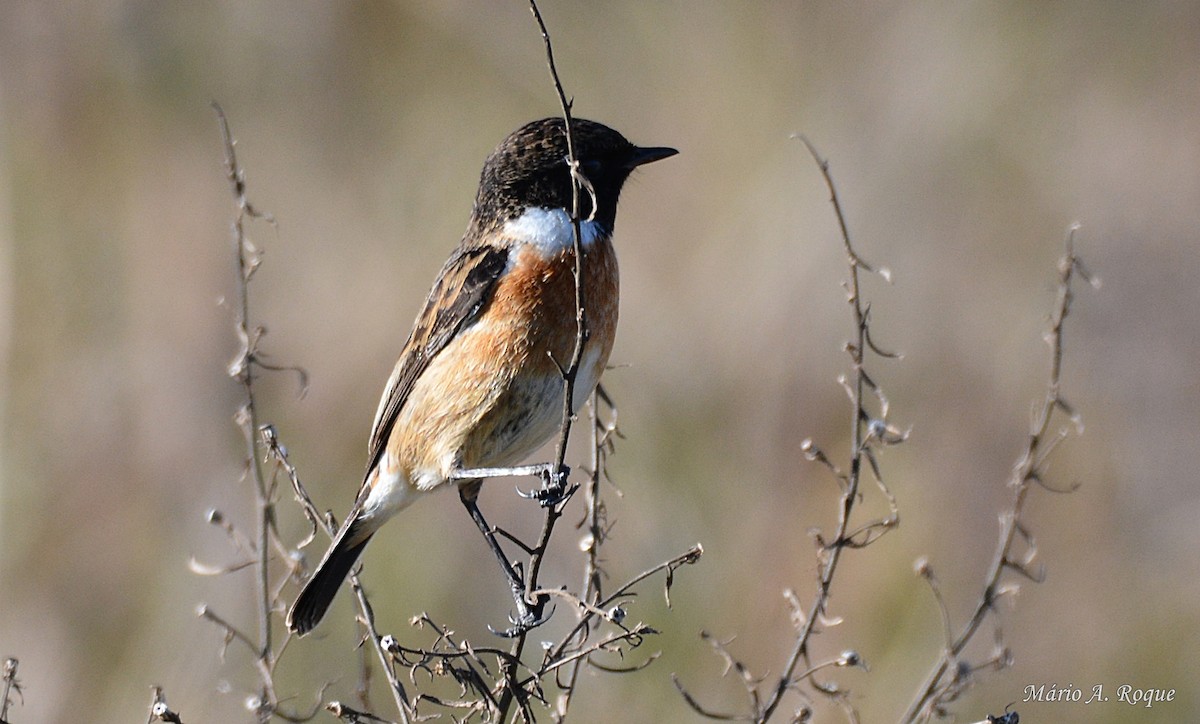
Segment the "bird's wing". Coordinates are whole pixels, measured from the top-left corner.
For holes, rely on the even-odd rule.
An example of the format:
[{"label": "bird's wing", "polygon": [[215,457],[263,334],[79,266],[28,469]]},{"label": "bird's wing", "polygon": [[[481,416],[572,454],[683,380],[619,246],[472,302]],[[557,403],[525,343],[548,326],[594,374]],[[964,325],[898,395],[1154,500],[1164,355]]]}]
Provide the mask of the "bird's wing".
[{"label": "bird's wing", "polygon": [[508,249],[488,246],[459,249],[445,264],[432,288],[424,308],[418,318],[384,391],[375,418],[370,438],[367,477],[376,466],[384,451],[396,420],[416,381],[436,355],[465,328],[473,323],[488,303],[507,264]]}]

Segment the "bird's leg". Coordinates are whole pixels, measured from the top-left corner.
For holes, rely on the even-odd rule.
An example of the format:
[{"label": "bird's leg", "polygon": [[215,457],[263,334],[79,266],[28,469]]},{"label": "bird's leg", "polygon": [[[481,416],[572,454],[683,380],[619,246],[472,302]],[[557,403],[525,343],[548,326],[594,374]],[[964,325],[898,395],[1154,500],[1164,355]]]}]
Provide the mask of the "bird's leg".
[{"label": "bird's leg", "polygon": [[448,476],[449,480],[474,481],[489,478],[503,477],[540,476],[544,478],[549,475],[554,465],[548,463],[496,468],[459,468],[451,471]]},{"label": "bird's leg", "polygon": [[548,617],[543,617],[543,613],[546,597],[540,597],[538,601],[531,605],[525,598],[525,583],[522,576],[508,559],[496,538],[496,529],[489,525],[483,516],[477,504],[477,499],[482,480],[474,479],[459,486],[460,499],[495,555],[508,581],[517,611],[516,617],[510,617],[512,627],[504,631],[491,630],[499,635],[510,638],[517,636],[544,623]]},{"label": "bird's leg", "polygon": [[568,500],[579,486],[568,486],[569,466],[563,465],[557,468],[552,462],[532,465],[498,468],[462,468],[451,471],[448,476],[449,480],[468,481],[475,481],[486,478],[532,476],[539,476],[542,480],[542,489],[527,493],[518,489],[518,493],[524,498],[537,500],[542,507],[556,506]]}]

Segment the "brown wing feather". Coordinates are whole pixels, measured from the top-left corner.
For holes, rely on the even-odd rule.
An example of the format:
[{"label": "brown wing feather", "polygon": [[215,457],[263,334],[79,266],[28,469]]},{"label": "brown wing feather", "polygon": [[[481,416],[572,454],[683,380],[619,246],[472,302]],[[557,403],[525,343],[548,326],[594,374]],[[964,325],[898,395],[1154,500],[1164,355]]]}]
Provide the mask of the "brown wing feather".
[{"label": "brown wing feather", "polygon": [[374,469],[383,453],[395,422],[418,378],[435,356],[462,330],[474,322],[490,300],[498,280],[507,265],[508,249],[486,246],[460,249],[445,264],[431,290],[424,309],[419,316],[386,387],[377,412],[370,439],[367,475]]}]

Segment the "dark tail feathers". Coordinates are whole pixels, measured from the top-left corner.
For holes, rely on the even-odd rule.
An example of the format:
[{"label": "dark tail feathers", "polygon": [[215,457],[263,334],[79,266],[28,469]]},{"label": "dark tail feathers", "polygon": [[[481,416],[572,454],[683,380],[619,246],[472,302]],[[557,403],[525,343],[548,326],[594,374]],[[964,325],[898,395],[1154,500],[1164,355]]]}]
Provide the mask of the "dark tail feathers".
[{"label": "dark tail feathers", "polygon": [[353,520],[341,531],[310,579],[305,584],[288,614],[287,621],[288,628],[302,636],[308,633],[322,620],[339,589],[374,532],[363,534],[361,520]]}]

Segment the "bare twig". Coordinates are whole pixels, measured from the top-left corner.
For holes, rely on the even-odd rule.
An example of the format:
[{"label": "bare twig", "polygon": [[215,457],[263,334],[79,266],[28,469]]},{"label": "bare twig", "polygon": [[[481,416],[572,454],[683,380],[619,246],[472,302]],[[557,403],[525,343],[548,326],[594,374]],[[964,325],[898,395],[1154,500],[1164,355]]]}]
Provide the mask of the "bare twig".
[{"label": "bare twig", "polygon": [[[534,595],[560,598],[569,602],[580,612],[580,622],[555,645],[547,644],[540,664],[528,666],[510,651],[489,647],[477,647],[464,640],[457,640],[450,631],[424,614],[413,619],[415,625],[433,630],[437,636],[432,644],[419,648],[404,647],[390,636],[383,636],[383,646],[397,666],[408,668],[410,673],[423,672],[433,677],[449,676],[461,686],[459,698],[448,699],[421,692],[416,700],[452,710],[465,710],[488,714],[487,720],[500,721],[499,704],[505,690],[513,693],[510,705],[519,708],[517,718],[527,720],[533,717],[531,702],[536,701],[550,707],[543,692],[543,682],[552,677],[562,692],[551,713],[557,721],[563,719],[562,698],[570,692],[569,683],[558,680],[585,662],[600,670],[613,673],[627,673],[640,670],[658,657],[652,653],[646,660],[624,667],[605,666],[590,660],[595,654],[608,654],[624,658],[627,652],[640,646],[647,637],[658,632],[646,624],[625,625],[627,609],[621,601],[632,597],[631,589],[647,578],[661,572],[669,574],[680,566],[696,562],[703,551],[697,546],[682,554],[636,575],[605,598],[587,601],[567,591],[537,589]],[[592,634],[603,623],[617,630],[593,640]]]},{"label": "bare twig", "polygon": [[[283,446],[273,426],[264,425],[260,431],[267,454],[287,475],[295,498],[312,527],[312,531],[298,546],[306,546],[319,530],[332,540],[336,536],[337,528],[333,519],[320,514],[299,477],[298,472],[289,459],[287,448]],[[382,642],[385,637],[380,635],[376,629],[374,612],[356,569],[349,574],[349,579],[359,611],[359,622],[363,627],[372,648],[384,669],[392,695],[403,722],[407,723],[414,712],[405,688],[396,675],[387,652]]]},{"label": "bare twig", "polygon": [[3,691],[0,700],[0,722],[7,721],[9,708],[13,704],[12,695],[14,693],[21,697],[23,704],[23,695],[21,685],[17,677],[17,672],[19,665],[18,659],[12,657],[4,659],[3,669],[0,673],[0,679],[3,683]]},{"label": "bare twig", "polygon": [[[959,659],[987,618],[994,612],[997,600],[1016,590],[1016,584],[1004,584],[1004,572],[1010,570],[1039,583],[1043,572],[1032,567],[1037,550],[1031,535],[1020,519],[1033,483],[1042,486],[1047,456],[1067,434],[1067,429],[1051,429],[1055,411],[1065,414],[1077,433],[1082,432],[1080,417],[1061,394],[1061,375],[1064,344],[1064,325],[1073,297],[1073,275],[1077,273],[1095,287],[1099,284],[1086,271],[1074,250],[1074,236],[1078,226],[1072,226],[1066,236],[1064,253],[1057,265],[1058,276],[1057,297],[1045,338],[1051,348],[1046,392],[1035,410],[1027,442],[1013,470],[1009,483],[1013,498],[1008,508],[1000,517],[1000,533],[993,559],[985,574],[981,596],[963,628],[956,636],[949,636],[949,618],[931,573],[926,575],[927,563],[917,569],[930,584],[939,605],[947,632],[945,649],[901,720],[905,723],[924,721],[937,714],[970,684],[971,673],[979,668],[1006,666],[1011,656],[999,639],[991,658],[979,667],[964,665]],[[1024,547],[1024,554],[1017,553],[1019,539]]]},{"label": "bare twig", "polygon": [[696,699],[681,683],[677,675],[672,673],[672,682],[689,707],[702,716],[710,719],[722,721],[743,721],[752,722],[756,720],[756,713],[743,713],[719,712],[708,708]]},{"label": "bare twig", "polygon": [[360,621],[383,668],[391,691],[401,717],[401,721],[406,724],[413,713],[411,705],[404,687],[397,676],[383,644],[383,638],[376,629],[374,613],[357,573],[350,577],[351,584],[361,613]]},{"label": "bare twig", "polygon": [[[602,591],[602,572],[599,562],[600,550],[607,536],[608,531],[605,508],[600,493],[600,483],[608,450],[606,437],[609,430],[615,431],[615,420],[611,427],[601,427],[599,406],[600,396],[598,392],[592,395],[589,407],[591,426],[591,468],[585,488],[586,517],[579,525],[587,530],[579,545],[586,557],[582,602],[588,604],[599,598]],[[560,721],[567,716],[580,670],[586,659],[581,657],[570,667],[555,709],[555,714]],[[585,613],[581,610],[578,614],[579,622],[584,628],[580,635],[585,641],[590,630]],[[565,641],[571,641],[575,636],[569,636]],[[612,407],[612,413],[615,419],[616,411]]]},{"label": "bare twig", "polygon": [[[829,164],[806,137],[800,136],[802,142],[819,167],[827,187],[838,223],[849,270],[848,301],[852,309],[856,340],[848,346],[852,369],[850,382],[845,384],[851,402],[850,459],[840,504],[838,522],[833,540],[823,545],[819,559],[823,562],[817,590],[800,627],[793,647],[780,676],[759,713],[758,721],[767,721],[782,701],[783,695],[798,681],[794,676],[801,659],[807,660],[810,639],[818,624],[826,618],[829,597],[842,552],[847,548],[861,548],[898,525],[898,512],[895,500],[883,485],[879,471],[867,446],[873,442],[884,444],[899,442],[904,438],[893,432],[886,420],[888,409],[886,400],[864,369],[866,351],[871,350],[888,358],[896,355],[880,352],[870,340],[869,321],[869,306],[863,303],[860,291],[859,269],[876,273],[890,281],[890,273],[885,269],[876,270],[862,259],[853,247],[846,220],[829,168]],[[867,458],[873,473],[889,500],[891,513],[888,518],[871,523],[850,534],[851,513],[859,498],[862,461]],[[878,398],[881,412],[878,418],[869,415],[864,406],[864,394],[867,388]],[[856,538],[861,532],[869,533],[863,541]]]},{"label": "bare twig", "polygon": [[[149,709],[149,716],[147,724],[151,724],[155,721],[167,722],[170,724],[183,724],[183,721],[178,713],[170,709],[168,706],[160,686],[152,686],[152,700]],[[4,720],[4,716],[0,714],[0,721]]]},{"label": "bare twig", "polygon": [[[265,332],[262,327],[251,327],[249,307],[249,283],[261,260],[260,252],[248,239],[245,232],[246,219],[263,219],[273,223],[272,217],[256,210],[247,197],[244,173],[237,160],[234,141],[223,109],[214,101],[213,108],[217,116],[225,153],[226,171],[237,208],[232,229],[232,234],[238,268],[236,312],[236,331],[240,343],[237,355],[229,369],[230,375],[242,385],[244,396],[243,404],[235,418],[243,433],[246,449],[245,466],[255,495],[256,529],[254,549],[257,592],[258,636],[252,647],[260,675],[258,718],[261,723],[269,720],[277,702],[272,675],[274,660],[271,619],[272,605],[269,564],[270,558],[270,535],[274,512],[274,505],[259,464],[257,440],[258,416],[254,394],[254,368],[259,365],[258,343]],[[226,625],[227,632],[236,630]]]},{"label": "bare twig", "polygon": [[214,624],[225,632],[225,638],[221,653],[222,660],[229,645],[235,640],[241,642],[252,652],[256,653],[258,649],[255,641],[232,624],[225,620],[221,616],[210,609],[205,603],[197,608],[197,616]]},{"label": "bare twig", "polygon": [[367,712],[354,709],[338,701],[332,701],[326,705],[325,709],[338,718],[350,724],[359,724],[363,722],[380,722],[384,724],[388,724],[387,720],[381,718]]},{"label": "bare twig", "polygon": [[[855,337],[845,348],[851,359],[851,374],[837,379],[848,395],[851,411],[849,464],[843,469],[809,438],[802,441],[799,448],[807,460],[821,464],[837,481],[841,491],[836,528],[832,540],[819,531],[813,531],[819,570],[817,589],[808,607],[803,606],[793,590],[785,590],[796,635],[780,675],[764,693],[759,690],[766,677],[754,677],[722,644],[717,648],[729,671],[738,671],[749,701],[747,713],[722,713],[705,707],[676,680],[675,684],[695,712],[712,719],[766,722],[776,713],[786,694],[804,681],[843,708],[851,722],[858,719],[843,688],[817,681],[814,674],[832,666],[861,665],[861,659],[851,650],[834,659],[813,664],[810,655],[811,636],[841,621],[829,614],[828,603],[843,551],[864,548],[895,528],[900,521],[897,501],[885,483],[875,454],[878,448],[903,442],[908,435],[889,421],[889,402],[877,383],[865,371],[867,351],[891,360],[901,356],[878,346],[871,337],[870,308],[861,298],[859,270],[875,273],[890,281],[890,271],[872,267],[855,251],[829,166],[806,137],[798,136],[820,169],[830,195],[848,265],[847,300],[852,309]],[[861,500],[861,480],[864,461],[889,507],[888,516],[851,526],[854,508]],[[812,714],[806,704],[793,718],[801,721]],[[869,413],[869,407],[878,409],[878,414]]]},{"label": "bare twig", "polygon": [[[237,549],[248,557],[246,562],[218,569],[192,560],[191,569],[199,574],[216,574],[251,566],[255,569],[258,636],[253,638],[206,606],[201,606],[198,615],[222,628],[225,638],[222,655],[232,641],[240,641],[252,652],[260,680],[258,693],[249,700],[260,722],[276,717],[289,721],[305,721],[312,718],[320,706],[319,700],[311,712],[289,712],[280,709],[274,685],[274,670],[279,656],[289,639],[285,638],[277,651],[273,637],[272,616],[279,608],[280,592],[289,579],[297,575],[301,557],[281,542],[275,526],[276,506],[276,475],[264,476],[262,460],[274,460],[276,474],[281,468],[286,474],[312,528],[300,547],[308,544],[319,527],[332,537],[335,532],[332,521],[322,518],[305,491],[273,425],[259,423],[254,385],[256,370],[297,372],[303,393],[308,375],[300,368],[265,363],[258,345],[266,331],[250,322],[249,284],[261,263],[261,251],[246,237],[246,220],[264,220],[274,225],[274,218],[257,210],[248,199],[244,172],[237,160],[234,141],[224,111],[214,102],[224,147],[226,169],[237,209],[232,227],[237,265],[236,331],[240,346],[228,373],[243,386],[244,399],[236,417],[246,444],[245,470],[255,494],[256,527],[253,541],[242,535],[219,511],[209,511],[209,521],[223,528]],[[388,660],[375,633],[370,609],[356,575],[351,576],[363,615],[381,661],[388,669]],[[403,722],[407,723],[411,709],[402,685],[390,674],[389,681]],[[271,549],[279,551],[290,569],[277,586],[271,586]]]},{"label": "bare twig", "polygon": [[580,606],[581,617],[579,622],[557,646],[551,649],[550,659],[557,658],[570,649],[577,635],[585,634],[595,618],[616,623],[621,614],[614,616],[611,607],[619,600],[627,596],[636,585],[660,572],[666,572],[666,582],[664,588],[664,596],[669,607],[670,603],[669,593],[674,571],[682,566],[696,563],[704,553],[701,544],[696,544],[687,551],[671,559],[658,564],[631,578],[606,597],[602,598],[597,597],[594,602],[583,601],[573,596],[570,597]]},{"label": "bare twig", "polygon": [[[530,0],[530,9],[539,28],[544,42],[548,67],[562,110],[567,149],[567,161],[572,181],[572,201],[571,216],[573,239],[576,333],[571,359],[562,372],[564,393],[562,421],[549,488],[563,492],[567,489],[565,457],[572,426],[574,396],[576,379],[588,333],[583,279],[584,266],[580,213],[580,191],[585,181],[577,163],[570,103],[564,91],[555,63],[550,36],[535,0]],[[525,579],[527,600],[529,593],[538,587],[538,579],[550,538],[563,511],[568,494],[561,503],[546,505],[543,526],[529,559]],[[498,701],[500,721],[506,718],[517,692],[516,669],[509,664],[503,662],[503,677],[507,683]],[[512,658],[520,660],[529,634],[527,629],[518,633],[511,649]]]}]

